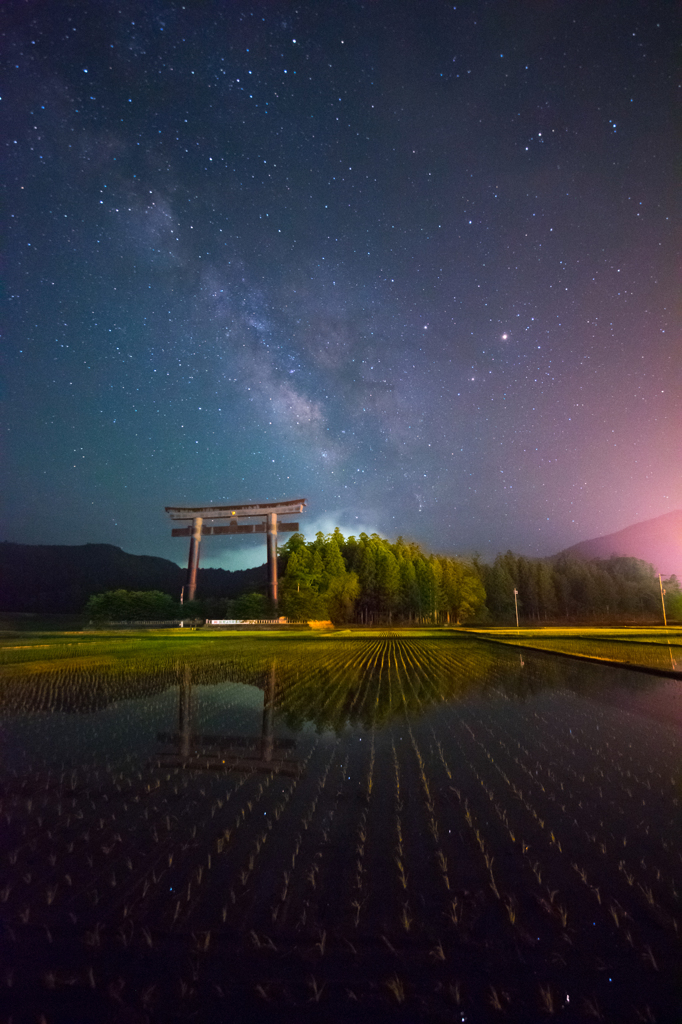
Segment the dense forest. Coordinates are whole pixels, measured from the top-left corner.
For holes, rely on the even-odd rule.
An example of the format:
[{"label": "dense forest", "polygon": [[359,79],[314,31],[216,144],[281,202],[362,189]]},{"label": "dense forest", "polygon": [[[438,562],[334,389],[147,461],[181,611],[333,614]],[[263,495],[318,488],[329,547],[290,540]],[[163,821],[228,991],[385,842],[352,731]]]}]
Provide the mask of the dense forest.
[{"label": "dense forest", "polygon": [[[662,617],[661,585],[653,567],[640,559],[622,556],[587,561],[570,555],[560,555],[553,559],[528,558],[508,552],[497,557],[491,566],[474,559],[473,563],[486,591],[486,606],[494,622],[511,622],[514,618],[514,588],[518,591],[519,616],[526,622],[541,622],[561,620],[602,620],[654,619]],[[677,578],[673,576],[663,582],[667,614],[670,619],[682,619],[682,594]]]},{"label": "dense forest", "polygon": [[314,541],[306,542],[302,534],[295,534],[282,549],[286,565],[280,588],[280,607],[291,619],[328,618],[334,621],[355,621],[367,625],[397,621],[420,624],[462,623],[485,613],[485,591],[480,575],[474,566],[456,558],[425,554],[416,544],[404,542],[400,537],[394,544],[376,534],[344,538],[338,528],[328,536],[318,533]]},{"label": "dense forest", "polygon": [[[651,565],[633,557],[616,557],[587,561],[564,555],[553,559],[529,558],[508,552],[489,565],[476,558],[469,560],[425,554],[417,544],[404,542],[400,537],[394,544],[376,535],[344,538],[338,529],[332,534],[307,543],[301,534],[294,535],[282,549],[287,565],[281,585],[281,608],[291,618],[329,617],[334,621],[353,621],[365,624],[403,622],[422,624],[464,623],[468,621],[510,623],[515,620],[514,589],[517,593],[519,616],[526,623],[565,620],[654,619],[662,615],[659,579]],[[682,592],[675,576],[664,581],[666,606],[670,619],[682,618]]]}]

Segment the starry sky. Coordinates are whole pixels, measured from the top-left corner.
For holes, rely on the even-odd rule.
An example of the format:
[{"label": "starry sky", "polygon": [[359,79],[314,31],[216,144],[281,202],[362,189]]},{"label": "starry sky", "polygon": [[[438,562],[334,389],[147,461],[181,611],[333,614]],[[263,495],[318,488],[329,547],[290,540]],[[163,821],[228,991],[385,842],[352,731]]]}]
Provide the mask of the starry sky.
[{"label": "starry sky", "polygon": [[[682,506],[681,446],[682,360],[678,282],[679,198],[676,48],[682,29],[678,6],[667,1],[367,0],[128,2],[5,0],[2,6],[2,189],[4,202],[2,445],[3,500],[0,539],[29,543],[113,542],[128,551],[186,560],[186,541],[172,540],[164,506],[306,497],[310,503],[301,527],[401,534],[442,553],[515,551],[538,556]],[[239,568],[264,561],[263,540],[214,539],[203,544],[202,564]]]}]

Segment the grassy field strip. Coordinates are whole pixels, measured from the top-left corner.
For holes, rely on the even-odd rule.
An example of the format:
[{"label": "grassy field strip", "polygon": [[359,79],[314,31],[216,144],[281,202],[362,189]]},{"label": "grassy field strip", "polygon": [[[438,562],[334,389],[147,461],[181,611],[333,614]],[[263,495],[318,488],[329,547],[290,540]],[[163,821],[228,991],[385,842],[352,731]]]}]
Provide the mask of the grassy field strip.
[{"label": "grassy field strip", "polygon": [[29,658],[33,650],[48,646],[57,652],[63,649],[65,658],[71,657],[69,648],[76,646],[95,648],[96,653],[120,657],[120,649],[134,644],[136,656],[143,652],[158,657],[164,655],[173,656],[210,654],[215,657],[216,653],[247,642],[259,649],[263,646],[269,645],[275,648],[278,643],[310,643],[323,638],[313,634],[271,633],[212,633],[208,631],[188,631],[179,630],[158,632],[143,631],[96,635],[91,638],[75,641],[71,640],[72,634],[64,634],[63,638],[48,645],[44,643],[26,644],[19,646],[4,644],[0,639],[0,660],[5,652],[24,652],[17,659]]},{"label": "grassy field strip", "polygon": [[[537,643],[554,643],[558,642],[571,643],[596,644],[629,645],[654,648],[682,647],[682,637],[678,634],[673,637],[658,640],[606,635],[601,637],[596,637],[592,635],[566,636],[547,634],[536,632],[526,634],[521,630],[519,635],[515,632],[501,633],[486,633],[482,631],[474,635],[486,636],[507,640],[528,638]],[[473,634],[473,630],[466,631]]]},{"label": "grassy field strip", "polygon": [[[535,645],[560,645],[565,649],[570,650],[579,647],[588,650],[602,650],[606,651],[623,650],[630,648],[639,649],[648,654],[654,652],[673,650],[682,652],[682,643],[674,642],[652,642],[615,639],[571,638],[540,638],[532,640]],[[504,639],[508,642],[516,638],[508,637]]]},{"label": "grassy field strip", "polygon": [[569,636],[565,637],[549,636],[534,634],[527,637],[523,634],[506,634],[502,635],[486,634],[478,634],[490,638],[499,639],[509,642],[517,640],[524,641],[529,640],[535,644],[564,645],[570,650],[570,645],[580,645],[586,648],[601,648],[609,650],[630,647],[640,648],[644,650],[655,650],[682,649],[682,639],[678,637],[664,641],[654,641],[616,637],[594,637],[590,636],[578,637]]},{"label": "grassy field strip", "polygon": [[583,654],[572,651],[562,650],[557,647],[540,646],[510,639],[503,639],[480,633],[472,634],[481,640],[507,647],[554,655],[565,658],[571,658],[576,660],[615,667],[667,677],[682,679],[682,670],[675,667],[665,668],[623,660],[619,660],[602,656]]},{"label": "grassy field strip", "polygon": [[661,626],[646,628],[626,627],[590,627],[586,626],[572,627],[556,627],[552,626],[540,627],[499,627],[483,628],[479,627],[449,626],[446,631],[466,632],[470,633],[495,635],[554,636],[562,637],[575,636],[579,638],[599,637],[614,638],[622,637],[625,639],[642,636],[653,637],[682,637],[682,627]]},{"label": "grassy field strip", "polygon": [[30,650],[38,648],[45,648],[79,646],[90,646],[94,644],[126,642],[133,640],[142,642],[147,638],[142,634],[132,634],[134,635],[126,634],[115,637],[111,636],[107,637],[106,641],[99,637],[93,637],[81,640],[69,640],[66,635],[61,641],[56,641],[52,643],[33,643],[18,645],[12,645],[5,643],[0,638],[0,651],[9,650]]},{"label": "grassy field strip", "polygon": [[659,645],[633,645],[625,649],[617,643],[613,644],[582,642],[573,643],[564,641],[537,645],[542,649],[570,654],[579,654],[585,657],[594,657],[598,659],[614,661],[625,665],[634,664],[644,667],[669,670],[674,673],[682,670],[682,647]]},{"label": "grassy field strip", "polygon": [[[631,663],[663,669],[670,668],[674,672],[682,669],[682,645],[648,644],[637,644],[633,642],[581,640],[546,640],[533,641],[533,646],[537,649],[577,654],[630,664]],[[505,642],[517,646],[513,640],[507,640]]]}]

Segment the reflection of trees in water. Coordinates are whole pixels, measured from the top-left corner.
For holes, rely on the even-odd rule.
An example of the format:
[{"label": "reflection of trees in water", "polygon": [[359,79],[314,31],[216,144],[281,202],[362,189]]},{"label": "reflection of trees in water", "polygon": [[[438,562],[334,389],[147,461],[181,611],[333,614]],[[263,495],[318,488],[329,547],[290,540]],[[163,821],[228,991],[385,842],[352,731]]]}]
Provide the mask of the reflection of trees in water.
[{"label": "reflection of trees in water", "polygon": [[320,729],[342,730],[347,724],[378,728],[399,716],[417,717],[442,702],[453,702],[503,690],[511,696],[522,699],[538,690],[561,682],[553,666],[539,674],[520,664],[518,656],[492,650],[486,645],[469,641],[454,642],[402,637],[388,637],[362,643],[335,644],[326,655],[297,667],[285,663],[280,670],[280,709],[291,728],[298,728],[310,720]]},{"label": "reflection of trees in water", "polygon": [[598,668],[541,655],[532,655],[466,638],[418,638],[398,634],[381,636],[309,641],[232,642],[224,657],[217,658],[208,652],[189,658],[155,658],[151,656],[72,664],[60,661],[51,672],[42,661],[39,672],[24,671],[14,676],[4,673],[0,690],[0,709],[12,713],[59,712],[93,712],[118,701],[149,698],[180,684],[189,665],[194,685],[214,685],[230,681],[267,689],[276,675],[274,705],[289,727],[296,730],[311,722],[319,730],[329,729],[339,732],[346,726],[379,727],[401,715],[419,716],[437,704],[501,693],[513,700],[526,700],[548,689],[563,687],[594,697],[605,687],[620,682],[637,689],[649,688],[655,681]]}]

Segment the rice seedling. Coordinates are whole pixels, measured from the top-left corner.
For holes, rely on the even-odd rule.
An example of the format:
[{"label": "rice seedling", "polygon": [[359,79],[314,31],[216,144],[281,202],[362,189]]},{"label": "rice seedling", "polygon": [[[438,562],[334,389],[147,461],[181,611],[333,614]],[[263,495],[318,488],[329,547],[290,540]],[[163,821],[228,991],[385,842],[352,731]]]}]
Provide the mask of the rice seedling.
[{"label": "rice seedling", "polygon": [[318,942],[315,943],[314,948],[320,952],[320,956],[324,956],[325,952],[326,944],[326,939],[327,935],[326,930],[323,930],[320,935]]},{"label": "rice seedling", "polygon": [[414,921],[414,920],[410,913],[409,906],[406,902],[402,909],[400,920],[405,932],[409,932]]},{"label": "rice seedling", "polygon": [[650,886],[643,886],[638,883],[638,886],[641,890],[645,896],[647,901],[651,906],[655,905],[655,902],[652,890]]},{"label": "rice seedling", "polygon": [[309,979],[309,986],[312,992],[311,999],[312,1002],[319,1003],[320,1000],[324,992],[326,985],[325,983],[318,985],[315,978],[312,974]]},{"label": "rice seedling", "polygon": [[654,971],[659,972],[659,967],[657,961],[651,949],[651,946],[647,944],[644,948],[644,951],[642,955],[643,959],[650,964]]},{"label": "rice seedling", "polygon": [[505,906],[510,924],[513,925],[516,923],[516,906],[515,902],[512,898],[508,898],[505,902]]},{"label": "rice seedling", "polygon": [[540,996],[540,1004],[543,1011],[549,1015],[553,1015],[557,1012],[558,1006],[550,985],[543,986],[541,985],[539,990]]},{"label": "rice seedling", "polygon": [[586,1016],[600,1021],[605,1020],[599,1006],[597,1000],[593,998],[585,998],[583,1002],[583,1012]]},{"label": "rice seedling", "polygon": [[404,985],[401,979],[396,975],[386,981],[385,985],[397,1003],[400,1005],[404,1003],[406,998],[405,989]]},{"label": "rice seedling", "polygon": [[509,1000],[507,994],[503,992],[498,992],[496,987],[491,985],[489,990],[488,999],[489,1004],[496,1010],[502,1012],[506,1010]]},{"label": "rice seedling", "polygon": [[450,906],[447,915],[453,924],[458,925],[461,919],[461,908],[459,900],[456,898],[450,902]]}]

